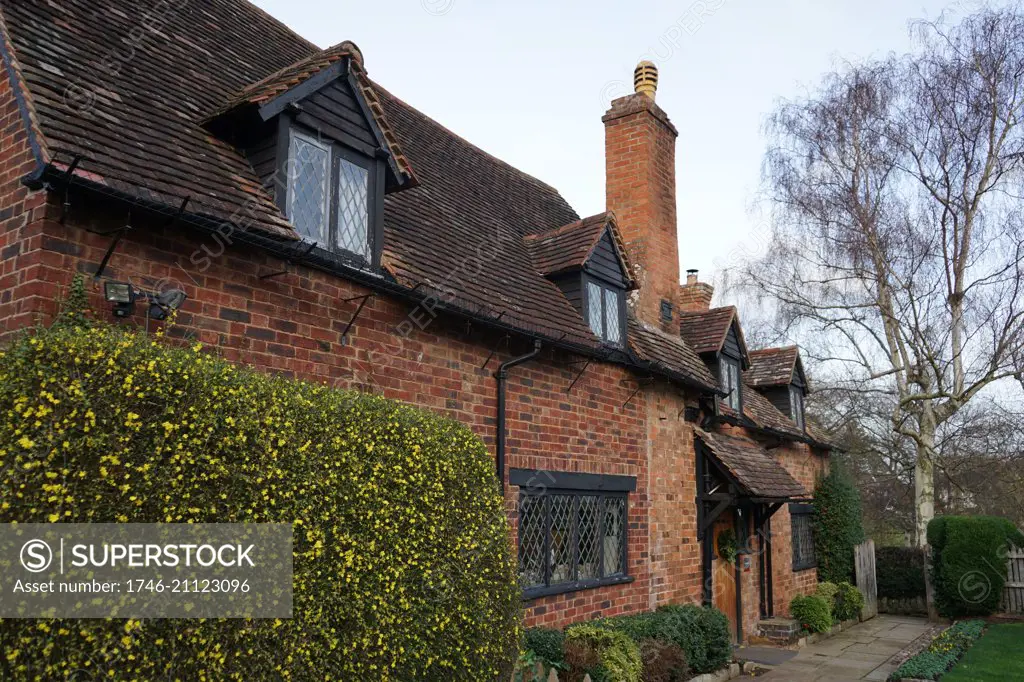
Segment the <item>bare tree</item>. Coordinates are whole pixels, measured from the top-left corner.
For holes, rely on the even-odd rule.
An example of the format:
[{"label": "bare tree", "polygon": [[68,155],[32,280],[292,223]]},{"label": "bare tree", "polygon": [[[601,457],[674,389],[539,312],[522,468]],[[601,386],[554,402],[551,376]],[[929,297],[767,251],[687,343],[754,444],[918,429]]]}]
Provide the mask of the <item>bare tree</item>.
[{"label": "bare tree", "polygon": [[985,8],[954,26],[940,22],[914,24],[917,47],[912,55],[850,66],[828,77],[815,93],[798,101],[783,102],[769,121],[770,145],[765,162],[765,186],[771,202],[775,227],[768,255],[746,266],[744,280],[773,302],[781,328],[801,340],[806,352],[830,370],[838,388],[887,404],[889,429],[914,444],[915,532],[920,546],[935,508],[935,467],[942,428],[982,391],[1020,377],[1024,364],[1024,298],[1021,286],[1024,232],[1020,191],[1024,159],[1024,129],[1020,126],[1024,97],[1024,10],[1016,6],[1002,9]]}]

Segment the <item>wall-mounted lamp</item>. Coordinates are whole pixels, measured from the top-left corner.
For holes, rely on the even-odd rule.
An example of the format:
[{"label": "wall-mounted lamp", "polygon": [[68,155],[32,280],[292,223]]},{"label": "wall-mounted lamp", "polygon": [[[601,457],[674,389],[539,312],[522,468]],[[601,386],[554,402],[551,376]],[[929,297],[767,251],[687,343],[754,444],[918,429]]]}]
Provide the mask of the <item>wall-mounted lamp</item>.
[{"label": "wall-mounted lamp", "polygon": [[106,301],[114,304],[113,311],[115,316],[122,317],[127,317],[133,314],[135,301],[139,299],[145,300],[150,303],[146,319],[163,320],[173,311],[179,308],[187,298],[185,292],[179,289],[171,289],[155,294],[135,289],[129,282],[105,281],[104,286],[104,296]]},{"label": "wall-mounted lamp", "polygon": [[104,284],[104,296],[106,301],[114,304],[113,312],[115,316],[122,317],[127,317],[133,313],[136,294],[134,289],[130,283],[107,281]]}]

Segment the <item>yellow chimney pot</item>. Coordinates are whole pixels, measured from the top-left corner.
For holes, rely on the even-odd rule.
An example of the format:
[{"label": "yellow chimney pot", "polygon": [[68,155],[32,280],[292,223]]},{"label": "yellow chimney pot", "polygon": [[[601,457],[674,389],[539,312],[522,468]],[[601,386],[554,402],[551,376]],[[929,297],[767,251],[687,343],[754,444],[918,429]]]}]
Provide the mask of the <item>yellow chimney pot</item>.
[{"label": "yellow chimney pot", "polygon": [[656,66],[652,61],[640,61],[634,72],[634,84],[635,92],[646,96],[655,101],[655,99],[658,82],[658,70]]}]

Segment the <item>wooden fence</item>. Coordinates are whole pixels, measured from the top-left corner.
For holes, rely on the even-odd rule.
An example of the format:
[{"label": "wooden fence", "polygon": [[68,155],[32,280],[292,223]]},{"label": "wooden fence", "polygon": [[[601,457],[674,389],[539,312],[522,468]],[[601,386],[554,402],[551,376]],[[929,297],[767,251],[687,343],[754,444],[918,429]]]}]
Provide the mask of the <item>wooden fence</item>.
[{"label": "wooden fence", "polygon": [[1007,613],[1024,615],[1024,549],[1011,549],[1008,554],[1008,572],[1003,594],[1003,611]]},{"label": "wooden fence", "polygon": [[874,540],[868,540],[864,543],[855,547],[855,566],[857,586],[864,596],[865,604],[861,611],[861,619],[865,621],[878,615],[878,604],[875,553]]}]

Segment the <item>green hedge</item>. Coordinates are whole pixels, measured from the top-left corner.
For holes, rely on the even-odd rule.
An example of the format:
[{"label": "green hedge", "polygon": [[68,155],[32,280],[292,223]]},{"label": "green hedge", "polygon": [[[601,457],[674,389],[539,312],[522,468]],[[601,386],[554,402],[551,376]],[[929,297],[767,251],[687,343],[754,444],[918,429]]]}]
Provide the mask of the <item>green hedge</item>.
[{"label": "green hedge", "polygon": [[687,663],[691,671],[698,674],[716,671],[722,668],[732,660],[732,651],[729,622],[725,615],[713,607],[702,607],[694,605],[671,605],[661,607],[655,611],[629,616],[619,616],[593,621],[592,625],[623,632],[637,643],[650,639],[676,644],[684,651]]},{"label": "green hedge", "polygon": [[865,537],[862,522],[862,509],[859,491],[837,461],[831,468],[829,474],[818,481],[814,494],[814,531],[819,580],[837,583],[854,580],[854,547],[864,541]]},{"label": "green hedge", "polygon": [[791,617],[798,621],[805,630],[814,633],[825,632],[831,629],[833,623],[830,605],[824,596],[813,595],[795,597],[790,604]]},{"label": "green hedge", "polygon": [[153,338],[116,328],[59,326],[20,338],[0,356],[0,522],[294,522],[294,618],[285,620],[11,620],[0,626],[0,679],[65,679],[73,670],[88,678],[133,679],[299,680],[508,679],[519,645],[521,606],[502,498],[495,483],[492,460],[482,443],[460,424],[389,400],[258,374],[218,360],[200,348],[169,348]]},{"label": "green hedge", "polygon": [[932,565],[935,588],[935,602],[940,614],[947,617],[980,616],[990,615],[998,610],[1007,576],[1006,550],[1010,543],[1024,547],[1024,535],[1007,519],[983,516],[944,516],[933,519],[928,525],[927,538],[933,550]]},{"label": "green hedge", "polygon": [[877,547],[876,552],[876,577],[879,597],[893,599],[913,599],[925,596],[925,562],[923,549],[914,547]]},{"label": "green hedge", "polygon": [[937,680],[954,666],[963,655],[983,633],[985,629],[985,621],[975,620],[957,622],[934,639],[928,648],[904,662],[888,679],[892,682],[907,679]]}]

